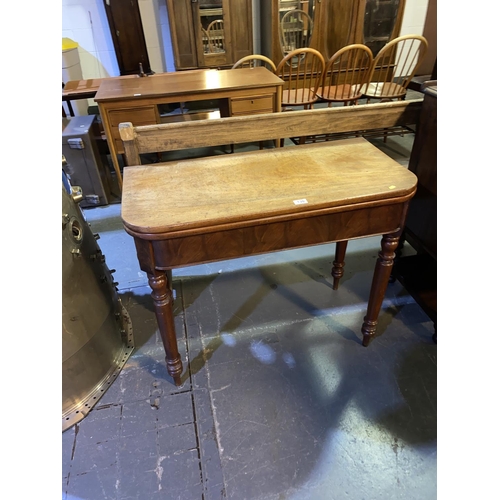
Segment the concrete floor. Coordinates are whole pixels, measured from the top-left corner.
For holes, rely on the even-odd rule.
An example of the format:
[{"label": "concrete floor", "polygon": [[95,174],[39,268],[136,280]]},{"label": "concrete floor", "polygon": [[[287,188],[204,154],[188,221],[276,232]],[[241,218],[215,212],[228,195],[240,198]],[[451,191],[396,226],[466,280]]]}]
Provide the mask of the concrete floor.
[{"label": "concrete floor", "polygon": [[[149,499],[321,500],[432,499],[437,497],[436,433],[437,415],[436,366],[437,348],[432,339],[434,325],[398,281],[389,285],[379,318],[378,335],[367,349],[362,346],[360,329],[366,309],[372,274],[380,243],[379,236],[349,242],[344,276],[338,291],[331,290],[331,264],[335,246],[331,244],[175,270],[173,274],[176,326],[186,371],[183,385],[176,389],[166,371],[162,344],[158,333],[146,276],[138,267],[133,239],[122,230],[119,204],[83,210],[109,265],[116,270],[120,297],[132,320],[135,350],[117,378],[87,417],[62,434],[62,500]],[[406,167],[413,140],[413,134],[371,141]],[[404,253],[414,252],[406,244]]]}]

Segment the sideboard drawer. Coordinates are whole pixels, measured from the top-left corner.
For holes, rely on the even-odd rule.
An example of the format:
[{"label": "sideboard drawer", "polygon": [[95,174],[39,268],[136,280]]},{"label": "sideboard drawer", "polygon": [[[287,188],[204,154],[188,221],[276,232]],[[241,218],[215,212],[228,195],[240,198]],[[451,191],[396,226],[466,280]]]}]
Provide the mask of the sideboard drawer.
[{"label": "sideboard drawer", "polygon": [[156,124],[157,122],[157,117],[156,106],[147,106],[149,107],[134,108],[118,110],[111,110],[108,112],[109,122],[112,127],[118,127],[119,124],[123,122],[131,122],[134,126]]},{"label": "sideboard drawer", "polygon": [[149,106],[147,107],[112,110],[108,111],[108,117],[110,124],[110,131],[112,137],[108,140],[113,140],[118,154],[122,154],[124,152],[123,148],[123,144],[121,140],[118,127],[120,123],[131,122],[134,126],[145,125],[149,125],[158,123],[156,106]]},{"label": "sideboard drawer", "polygon": [[242,114],[244,115],[256,113],[274,112],[274,95],[267,95],[251,97],[237,98],[231,98],[231,111],[232,115]]}]

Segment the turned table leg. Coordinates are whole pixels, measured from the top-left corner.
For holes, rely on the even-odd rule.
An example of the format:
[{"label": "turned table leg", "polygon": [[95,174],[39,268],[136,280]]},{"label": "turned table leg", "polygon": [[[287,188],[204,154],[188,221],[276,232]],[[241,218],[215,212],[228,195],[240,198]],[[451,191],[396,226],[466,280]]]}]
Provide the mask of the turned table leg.
[{"label": "turned table leg", "polygon": [[380,252],[376,263],[368,304],[367,311],[361,330],[363,334],[363,346],[367,347],[375,334],[379,314],[391,273],[394,261],[396,248],[397,248],[401,231],[395,233],[383,235]]},{"label": "turned table leg", "polygon": [[155,311],[158,325],[166,355],[166,359],[167,370],[174,380],[177,387],[181,384],[182,362],[178,350],[175,329],[173,310],[173,296],[170,283],[166,273],[161,271],[156,271],[152,274],[148,273],[149,284],[152,290],[152,295],[154,302]]},{"label": "turned table leg", "polygon": [[337,290],[339,285],[340,280],[344,273],[345,258],[347,245],[348,241],[340,241],[336,243],[335,258],[332,269],[331,273],[333,277],[333,290]]}]

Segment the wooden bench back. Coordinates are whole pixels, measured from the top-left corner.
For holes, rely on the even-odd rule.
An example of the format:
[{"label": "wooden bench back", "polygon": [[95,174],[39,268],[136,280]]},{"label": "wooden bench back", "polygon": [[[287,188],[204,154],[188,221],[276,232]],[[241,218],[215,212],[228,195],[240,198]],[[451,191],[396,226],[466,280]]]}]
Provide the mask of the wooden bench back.
[{"label": "wooden bench back", "polygon": [[285,138],[370,130],[417,124],[422,103],[422,99],[413,100],[344,107],[336,107],[223,118],[215,120],[204,120],[156,125],[134,126],[129,122],[119,124],[120,136],[124,144],[126,165],[141,165],[140,154],[245,143]]}]

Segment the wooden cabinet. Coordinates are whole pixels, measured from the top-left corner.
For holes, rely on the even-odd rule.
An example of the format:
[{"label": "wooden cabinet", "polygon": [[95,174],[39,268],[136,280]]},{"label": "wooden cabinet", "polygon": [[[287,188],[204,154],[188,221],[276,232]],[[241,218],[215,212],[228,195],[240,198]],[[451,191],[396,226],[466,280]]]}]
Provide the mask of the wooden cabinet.
[{"label": "wooden cabinet", "polygon": [[437,261],[437,81],[436,84],[428,84],[424,90],[424,99],[421,114],[418,125],[408,167],[418,178],[418,185],[417,192],[409,207],[404,233],[407,241],[420,253],[426,253]]},{"label": "wooden cabinet", "polygon": [[[307,13],[309,20],[306,28],[302,20],[301,28],[308,31],[304,37],[309,46],[320,51],[326,60],[338,50],[346,45],[354,43],[363,43],[369,46],[375,55],[387,41],[399,36],[405,5],[405,0],[260,0],[261,27],[261,52],[273,60],[277,65],[284,55],[281,31],[282,19],[286,16],[286,30],[290,29],[291,12],[301,11]],[[294,18],[299,22],[305,17],[302,13]]]},{"label": "wooden cabinet", "polygon": [[245,56],[253,53],[252,0],[166,0],[174,58],[176,70],[200,68],[230,68],[236,61]]},{"label": "wooden cabinet", "polygon": [[[431,83],[424,91],[424,99],[408,167],[418,178],[417,191],[409,206],[405,227],[403,233],[402,241],[406,240],[417,252],[416,254],[397,258],[394,267],[394,274],[422,308],[433,322],[436,328],[437,316],[437,81]],[[436,332],[433,338],[436,340]]]}]

